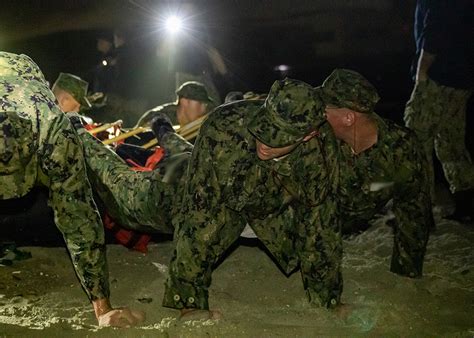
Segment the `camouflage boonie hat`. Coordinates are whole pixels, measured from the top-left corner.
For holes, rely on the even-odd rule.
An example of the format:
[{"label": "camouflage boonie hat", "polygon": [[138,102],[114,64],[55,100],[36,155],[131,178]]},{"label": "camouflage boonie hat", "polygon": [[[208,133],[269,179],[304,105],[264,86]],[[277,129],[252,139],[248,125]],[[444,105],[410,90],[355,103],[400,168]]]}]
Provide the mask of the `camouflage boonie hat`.
[{"label": "camouflage boonie hat", "polygon": [[20,197],[26,194],[34,185],[36,181],[36,157],[34,153],[36,148],[31,120],[15,112],[5,112],[1,111],[0,117],[0,199],[7,199]]},{"label": "camouflage boonie hat", "polygon": [[365,78],[357,72],[346,69],[335,69],[325,80],[320,88],[322,88],[323,98],[326,105],[333,105],[337,107],[346,108],[362,113],[372,113],[376,104],[380,98],[374,86]]},{"label": "camouflage boonie hat", "polygon": [[212,98],[210,98],[207,91],[205,87],[202,83],[194,81],[189,81],[184,83],[180,86],[176,92],[177,96],[205,103],[213,102]]},{"label": "camouflage boonie hat", "polygon": [[77,76],[67,73],[60,73],[57,79],[53,85],[52,90],[54,91],[56,86],[72,95],[74,99],[78,102],[83,106],[87,108],[92,107],[87,97],[88,83]]},{"label": "camouflage boonie hat", "polygon": [[283,147],[296,143],[309,133],[326,121],[324,113],[324,104],[320,97],[319,90],[312,87],[304,82],[287,78],[281,81],[276,81],[272,86],[266,100],[261,108],[252,116],[248,125],[249,131],[259,140],[268,146],[276,148]]}]

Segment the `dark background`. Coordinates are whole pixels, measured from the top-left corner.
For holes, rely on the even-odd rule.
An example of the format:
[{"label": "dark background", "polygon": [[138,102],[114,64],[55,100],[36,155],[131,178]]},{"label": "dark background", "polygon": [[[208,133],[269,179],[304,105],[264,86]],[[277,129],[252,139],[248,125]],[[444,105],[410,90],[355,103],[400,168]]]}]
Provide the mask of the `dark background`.
[{"label": "dark background", "polygon": [[[165,78],[157,60],[156,50],[165,37],[162,19],[172,13],[185,13],[192,28],[178,38],[182,48],[180,57],[190,64],[205,64],[202,51],[212,45],[223,57],[228,69],[227,75],[213,77],[221,98],[230,90],[266,92],[274,80],[287,76],[303,80],[317,86],[336,67],[350,68],[361,72],[378,88],[381,98],[376,110],[379,114],[402,123],[403,111],[413,86],[410,76],[410,68],[414,54],[413,23],[415,1],[379,0],[224,0],[192,1],[193,8],[185,1],[123,0],[27,0],[17,1],[3,0],[0,13],[0,50],[27,54],[36,61],[50,82],[54,81],[59,72],[70,72],[87,79],[101,59],[96,49],[96,38],[100,32],[122,29],[131,32],[129,41],[135,56],[146,69],[147,76],[137,79],[149,99],[148,108],[164,102],[156,92]],[[23,232],[23,228],[37,225],[36,220],[27,216],[42,214],[46,203],[33,205],[33,211],[24,212],[17,230]],[[473,106],[471,97],[468,113],[467,143],[472,150]],[[288,72],[275,71],[275,67],[282,64],[291,66]],[[13,212],[9,210],[7,219],[11,221]],[[35,192],[45,197],[46,192]],[[1,206],[3,215],[7,210]]]},{"label": "dark background", "polygon": [[[192,1],[194,8],[189,10],[187,1],[124,0],[110,1],[85,0],[13,1],[2,1],[2,10],[0,14],[0,49],[29,55],[37,62],[49,81],[54,81],[60,71],[73,73],[85,78],[101,58],[95,48],[97,32],[122,28],[133,30],[132,42],[138,59],[148,62],[153,61],[153,51],[163,38],[162,19],[170,13],[178,12],[185,13],[194,29],[188,32],[192,40],[182,41],[188,47],[184,56],[190,63],[199,47],[214,46],[223,56],[229,71],[226,76],[214,79],[222,97],[231,90],[266,92],[274,80],[286,75],[317,85],[336,67],[352,68],[364,74],[379,90],[382,98],[379,109],[382,114],[400,120],[404,104],[410,93],[412,86],[409,70],[414,50],[412,33],[414,1],[378,0],[361,0],[357,1],[337,0],[284,1],[278,0],[248,0]],[[145,86],[150,93],[161,80],[158,76],[147,80]],[[290,65],[290,71],[286,73],[276,72],[273,67],[281,64]],[[150,107],[164,102],[149,102]]]}]

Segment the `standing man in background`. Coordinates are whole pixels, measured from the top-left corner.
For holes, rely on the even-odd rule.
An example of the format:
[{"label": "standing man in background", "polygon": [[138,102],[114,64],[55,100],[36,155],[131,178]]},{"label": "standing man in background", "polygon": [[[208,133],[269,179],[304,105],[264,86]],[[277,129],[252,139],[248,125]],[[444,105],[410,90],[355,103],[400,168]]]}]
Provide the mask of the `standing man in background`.
[{"label": "standing man in background", "polygon": [[416,5],[414,29],[417,55],[414,71],[415,86],[406,107],[405,114],[406,125],[415,131],[421,141],[430,164],[431,194],[434,200],[434,175],[432,157],[433,147],[443,167],[444,174],[448,182],[456,204],[454,213],[447,217],[458,221],[473,220],[474,166],[465,145],[466,119],[466,105],[474,87],[473,41],[474,41],[472,25],[474,9],[472,1],[466,0],[418,0]]},{"label": "standing man in background", "polygon": [[137,123],[135,127],[150,127],[153,119],[161,114],[165,114],[171,121],[172,125],[180,125],[181,127],[195,120],[204,115],[208,112],[208,105],[213,102],[208,93],[205,86],[202,83],[194,81],[188,81],[181,85],[176,92],[177,97],[176,102],[164,104],[156,107],[144,113]]}]

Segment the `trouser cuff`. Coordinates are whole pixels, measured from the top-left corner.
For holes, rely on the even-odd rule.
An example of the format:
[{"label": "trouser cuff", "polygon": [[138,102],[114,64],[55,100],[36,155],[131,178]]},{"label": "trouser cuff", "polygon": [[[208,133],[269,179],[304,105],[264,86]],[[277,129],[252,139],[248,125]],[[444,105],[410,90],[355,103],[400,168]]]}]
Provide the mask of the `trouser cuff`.
[{"label": "trouser cuff", "polygon": [[176,309],[191,308],[198,309],[209,310],[208,299],[208,290],[203,288],[197,288],[189,283],[185,282],[181,282],[174,280],[168,279],[165,286],[165,291],[162,305],[165,307],[175,308]]},{"label": "trouser cuff", "polygon": [[306,291],[310,303],[313,305],[330,309],[337,307],[340,303],[341,293],[337,290],[333,290],[329,292],[324,292],[318,291],[314,289],[308,288]]},{"label": "trouser cuff", "polygon": [[423,257],[419,257],[409,260],[405,260],[400,257],[392,256],[390,271],[399,275],[408,277],[413,278],[422,278]]}]

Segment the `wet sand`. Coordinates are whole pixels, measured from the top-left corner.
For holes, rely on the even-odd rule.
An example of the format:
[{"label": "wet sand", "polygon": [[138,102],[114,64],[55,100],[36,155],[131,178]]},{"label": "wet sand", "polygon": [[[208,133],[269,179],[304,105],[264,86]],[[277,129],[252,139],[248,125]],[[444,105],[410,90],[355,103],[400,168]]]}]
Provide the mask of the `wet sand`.
[{"label": "wet sand", "polygon": [[474,226],[437,219],[438,228],[430,237],[423,278],[416,280],[400,277],[388,272],[393,240],[390,227],[386,225],[385,219],[380,219],[366,232],[345,241],[343,302],[350,305],[352,311],[346,319],[341,319],[326,310],[309,307],[298,271],[286,278],[267,254],[255,245],[240,245],[216,269],[210,291],[210,307],[223,311],[224,318],[219,321],[176,321],[177,311],[161,307],[163,286],[172,249],[172,242],[152,244],[146,256],[117,245],[108,245],[112,301],[114,305],[126,305],[145,311],[148,319],[142,326],[130,329],[97,328],[91,307],[77,281],[65,248],[26,247],[21,249],[32,252],[32,258],[16,262],[11,266],[0,266],[0,336],[43,337],[209,337],[296,337],[338,336],[409,337],[474,337]]}]

